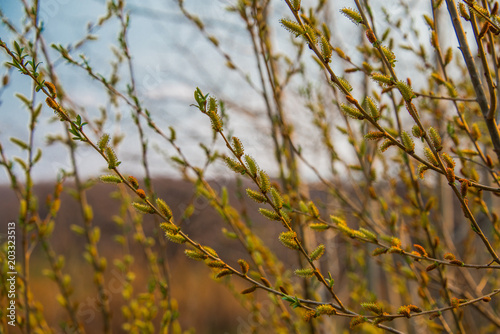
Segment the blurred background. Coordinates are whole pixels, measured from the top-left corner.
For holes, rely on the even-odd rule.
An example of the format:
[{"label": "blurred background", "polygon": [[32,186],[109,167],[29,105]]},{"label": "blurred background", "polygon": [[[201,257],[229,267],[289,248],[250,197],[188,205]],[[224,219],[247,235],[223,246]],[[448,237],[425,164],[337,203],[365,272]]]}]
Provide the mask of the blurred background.
[{"label": "blurred background", "polygon": [[[273,145],[271,124],[263,92],[270,84],[261,81],[257,59],[247,28],[236,12],[237,0],[184,0],[184,13],[175,0],[127,1],[124,11],[131,16],[126,39],[132,62],[137,97],[156,125],[167,133],[170,126],[176,130],[179,148],[192,166],[203,167],[207,160],[206,149],[227,151],[221,140],[214,140],[209,119],[193,106],[195,87],[218,98],[225,106],[221,108],[228,134],[236,134],[244,144],[246,153],[258,158],[258,164],[275,180],[280,177]],[[110,135],[119,143],[116,147],[121,173],[135,175],[143,188],[145,175],[140,141],[135,121],[135,111],[120,99],[115,101],[101,83],[90,77],[86,70],[68,63],[51,45],[65,47],[74,60],[87,62],[95,72],[108,80],[116,80],[115,89],[126,93],[131,77],[120,47],[120,21],[107,18],[109,0],[47,0],[39,2],[39,21],[51,60],[72,111]],[[283,1],[269,1],[268,26],[284,91],[283,106],[296,143],[308,164],[297,163],[304,197],[316,201],[323,216],[346,209],[347,215],[357,216],[334,198],[335,192],[317,185],[321,175],[332,181],[331,186],[343,185],[347,197],[364,209],[369,195],[365,188],[360,194],[353,191],[358,185],[365,186],[365,176],[353,167],[358,161],[345,130],[339,128],[347,123],[339,112],[324,74],[307,49],[301,50],[296,39],[280,25],[279,19],[292,16]],[[43,150],[42,158],[32,171],[40,216],[47,215],[56,180],[67,177],[51,242],[57,254],[65,254],[67,274],[71,276],[79,306],[78,314],[88,333],[98,333],[102,325],[96,302],[97,294],[92,279],[93,271],[82,255],[87,244],[70,227],[84,225],[71,177],[73,169],[68,148],[64,143],[65,128],[45,104],[34,134],[34,147]],[[146,216],[142,224],[145,235],[153,237],[155,249],[168,259],[172,295],[178,302],[179,320],[184,330],[194,329],[198,333],[251,333],[258,322],[248,310],[253,307],[238,299],[239,293],[249,285],[238,280],[210,280],[214,275],[205,264],[186,259],[183,246],[164,243],[157,221]],[[189,179],[172,159],[179,153],[151,129],[144,126],[154,192],[171,206],[175,218],[182,221],[182,228],[191,238],[203,240],[233,265],[247,254],[244,248],[224,237],[225,222]],[[93,215],[93,223],[101,230],[100,255],[109,261],[105,275],[115,332],[121,332],[123,323],[122,290],[129,278],[117,269],[114,262],[123,255],[116,243],[117,236],[131,232],[131,225],[124,228],[116,217],[126,213],[120,198],[127,192],[117,186],[98,183],[97,176],[109,173],[105,160],[84,143],[76,142],[75,157]],[[336,274],[336,286],[352,286],[341,290],[342,296],[356,301],[375,297],[365,292],[378,290],[382,299],[403,305],[398,293],[416,298],[417,290],[408,288],[401,258],[390,264],[400,280],[390,281],[382,270],[374,269],[377,259],[367,264],[372,245],[358,251],[336,232],[317,237],[326,244],[328,255],[320,263]],[[430,67],[417,56],[420,47],[429,48],[428,28],[421,14],[430,12],[430,1],[373,1],[373,12],[386,19],[377,21],[380,34],[390,28],[400,78],[411,77],[415,92],[427,86]],[[283,229],[258,215],[258,206],[246,197],[245,190],[251,184],[234,175],[221,160],[215,160],[203,174],[219,194],[226,187],[229,199],[244,220],[281,261],[283,277],[289,278],[299,262],[276,238]],[[4,83],[0,88],[0,142],[8,159],[25,154],[10,138],[15,137],[27,142],[29,135],[29,114],[16,94],[33,97],[36,103],[43,103],[42,94],[33,94],[30,80],[11,67],[1,66],[0,73]],[[399,182],[400,165],[394,163],[382,164],[377,161],[373,168],[383,175],[379,188],[387,191],[387,204],[377,197],[382,222],[392,221],[411,246],[412,228],[419,225],[419,218]],[[353,7],[352,0],[327,1],[320,15],[332,31],[332,46],[342,48],[357,65],[364,61],[358,49],[364,38],[363,31],[338,13],[341,7]],[[55,329],[66,315],[62,307],[52,307],[58,288],[43,272],[50,265],[38,245],[33,249],[31,275],[33,293],[50,326]],[[25,11],[26,1],[0,1],[0,38],[10,46],[20,35],[33,40],[33,29],[27,32],[22,29],[30,24]],[[19,199],[11,188],[9,174],[2,169],[0,173],[0,223],[18,220]],[[135,273],[134,292],[140,297],[151,283],[142,248],[131,241],[129,252],[135,258],[130,269]],[[355,71],[345,72],[352,64],[336,56],[331,66],[365,92],[364,75]],[[261,290],[254,295],[265,317],[277,318],[280,311]],[[331,126],[335,151],[324,150],[323,135],[318,129],[320,121]],[[466,240],[468,233],[468,223],[445,231]],[[325,328],[338,333],[349,326],[347,318]],[[452,226],[460,209],[456,202],[447,202]],[[317,102],[336,112],[322,113],[309,107]],[[432,197],[435,179],[429,178],[421,182],[431,186],[424,199]],[[12,170],[22,183],[27,180],[16,163]],[[442,38],[443,48],[456,45],[453,38]],[[441,36],[452,36],[449,25],[443,24]],[[440,108],[437,104],[421,108],[432,113]],[[450,77],[465,76],[459,71],[450,71]],[[419,334],[418,323],[411,323],[412,331]],[[353,131],[362,133],[367,128],[353,126]],[[5,53],[0,53],[0,62],[9,61]],[[303,0],[304,7],[317,2]],[[334,161],[332,151],[343,160]],[[96,142],[100,137],[89,130]],[[193,207],[188,217],[188,203]],[[365,277],[371,277],[366,288]],[[376,151],[375,145],[366,150]],[[403,121],[410,119],[405,113]]]}]

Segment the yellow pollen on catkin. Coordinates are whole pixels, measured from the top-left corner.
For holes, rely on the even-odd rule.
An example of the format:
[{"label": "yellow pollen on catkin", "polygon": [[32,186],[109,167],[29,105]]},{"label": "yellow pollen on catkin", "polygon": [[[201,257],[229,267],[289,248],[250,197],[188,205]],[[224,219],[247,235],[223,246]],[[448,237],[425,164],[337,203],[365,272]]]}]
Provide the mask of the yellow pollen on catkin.
[{"label": "yellow pollen on catkin", "polygon": [[56,101],[52,98],[51,97],[47,97],[46,102],[46,104],[50,107],[54,109],[58,109],[59,107],[59,106]]},{"label": "yellow pollen on catkin", "polygon": [[57,91],[55,85],[50,82],[45,82],[45,85],[49,91],[52,97],[55,98],[57,94]]}]

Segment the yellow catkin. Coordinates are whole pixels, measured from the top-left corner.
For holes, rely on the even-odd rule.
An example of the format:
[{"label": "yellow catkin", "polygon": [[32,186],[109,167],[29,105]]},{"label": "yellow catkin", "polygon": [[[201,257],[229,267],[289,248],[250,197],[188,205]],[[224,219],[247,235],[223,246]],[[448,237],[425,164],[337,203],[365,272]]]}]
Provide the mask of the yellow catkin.
[{"label": "yellow catkin", "polygon": [[58,103],[52,98],[51,97],[47,97],[46,102],[46,103],[49,107],[54,109],[58,109],[59,107]]},{"label": "yellow catkin", "polygon": [[52,97],[55,98],[56,94],[57,96],[57,91],[55,85],[53,83],[49,82],[45,82],[45,85],[49,91]]}]

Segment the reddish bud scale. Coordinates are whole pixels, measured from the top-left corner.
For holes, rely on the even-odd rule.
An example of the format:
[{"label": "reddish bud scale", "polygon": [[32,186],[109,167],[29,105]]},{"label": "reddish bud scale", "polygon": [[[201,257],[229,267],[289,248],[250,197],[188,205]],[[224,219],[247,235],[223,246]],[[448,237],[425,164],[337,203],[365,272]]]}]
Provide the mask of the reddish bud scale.
[{"label": "reddish bud scale", "polygon": [[62,183],[58,183],[55,190],[54,195],[55,197],[59,197],[59,196],[61,193],[63,189],[63,187]]},{"label": "reddish bud scale", "polygon": [[386,88],[385,87],[382,91],[381,90],[382,94],[384,94],[391,91],[394,87],[395,86],[391,86]]},{"label": "reddish bud scale", "polygon": [[492,159],[489,155],[486,155],[486,165],[487,163],[488,167],[493,168],[494,166]]},{"label": "reddish bud scale", "polygon": [[355,99],[350,95],[346,95],[346,100],[351,103],[353,104],[357,104],[358,101]]},{"label": "reddish bud scale", "polygon": [[495,2],[492,9],[491,10],[490,15],[492,16],[497,15],[499,7],[498,2]]},{"label": "reddish bud scale", "polygon": [[465,126],[464,122],[459,118],[458,117],[454,118],[456,124],[459,128],[463,130],[464,128],[465,130]]},{"label": "reddish bud scale", "polygon": [[257,287],[255,284],[254,286],[253,286],[242,291],[241,294],[246,294],[251,293],[255,291]]},{"label": "reddish bud scale", "polygon": [[371,185],[368,189],[369,194],[372,199],[377,199],[378,197],[373,187]]},{"label": "reddish bud scale", "polygon": [[366,31],[366,35],[371,44],[375,44],[377,41],[377,39],[373,31],[374,30],[369,29]]},{"label": "reddish bud scale", "polygon": [[271,283],[264,277],[260,277],[260,279],[265,286],[269,288],[271,287]]}]

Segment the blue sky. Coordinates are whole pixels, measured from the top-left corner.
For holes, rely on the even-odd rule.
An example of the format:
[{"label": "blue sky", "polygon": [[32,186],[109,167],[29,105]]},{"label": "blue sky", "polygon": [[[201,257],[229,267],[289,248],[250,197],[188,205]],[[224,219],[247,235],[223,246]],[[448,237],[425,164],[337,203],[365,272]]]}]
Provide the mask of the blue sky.
[{"label": "blue sky", "polygon": [[[170,125],[177,130],[182,149],[195,165],[203,162],[203,154],[198,142],[209,143],[211,130],[208,120],[192,107],[194,89],[198,86],[206,93],[212,93],[229,104],[228,111],[231,117],[231,127],[243,141],[248,153],[261,156],[259,164],[271,173],[275,172],[271,157],[272,153],[269,131],[269,122],[266,118],[262,100],[240,75],[227,69],[224,59],[182,14],[174,0],[127,1],[127,9],[131,14],[129,41],[135,69],[137,88],[143,104],[150,112],[156,123],[167,132]],[[137,131],[131,121],[131,109],[122,103],[117,109],[109,106],[107,94],[102,85],[93,80],[82,70],[66,64],[52,49],[51,58],[67,94],[83,114],[93,119],[100,115],[99,108],[108,108],[109,116],[104,129],[111,134],[128,134],[117,152],[123,163],[121,167],[125,172],[142,174],[140,163],[140,148],[137,142]],[[223,49],[231,54],[245,73],[259,86],[254,58],[245,28],[236,15],[224,10],[235,0],[185,0],[186,8],[200,16],[211,34],[217,36]],[[106,13],[105,0],[47,0],[41,2],[40,17],[44,24],[44,36],[48,45],[53,43],[68,46],[87,35],[87,26],[94,23]],[[18,92],[30,97],[32,93],[29,79],[11,70],[11,84],[0,94],[0,140],[10,160],[15,156],[25,158],[25,153],[9,141],[10,136],[28,141],[28,114],[14,94]],[[52,121],[54,114],[45,106],[35,136],[35,147],[43,148],[43,158],[33,171],[37,180],[56,178],[59,169],[71,170],[67,148],[60,144],[47,146],[47,136],[62,134],[62,124]],[[107,77],[111,72],[110,62],[114,60],[112,46],[116,48],[119,29],[118,21],[114,19],[92,32],[97,38],[71,53],[76,60],[83,53],[94,69]],[[158,150],[170,155],[174,154],[172,148],[151,131],[147,131],[150,147],[151,167],[156,176],[173,176],[177,175]],[[105,170],[106,164],[94,151],[82,146],[78,151],[77,158],[84,176],[97,176]],[[333,41],[347,52],[355,54],[355,40],[360,34],[347,19],[342,17],[331,30],[343,38]],[[286,8],[278,1],[271,10],[276,18],[270,27],[277,36],[277,47],[286,54],[290,35],[280,27],[278,20],[284,16],[290,16]],[[23,16],[21,0],[0,1],[0,9],[15,26],[21,29]],[[308,118],[297,117],[295,133],[310,142],[300,142],[303,147],[309,146],[313,154],[318,145]],[[0,24],[0,37],[8,43],[13,43],[12,35]],[[230,104],[243,106],[254,114],[253,118],[235,110]],[[350,1],[342,0],[332,6],[332,11],[338,12],[338,7],[353,5]],[[287,95],[295,117],[298,99],[292,95]],[[0,173],[0,183],[8,182],[7,175],[3,169]],[[120,72],[122,79],[128,81],[127,68],[123,67]],[[421,0],[411,4],[425,10]],[[0,63],[7,61],[5,53],[0,53]],[[0,67],[0,76],[7,73],[6,67]],[[226,170],[221,163],[215,173]],[[396,65],[404,71],[405,61]],[[315,158],[315,165],[321,165],[321,159]],[[313,67],[313,74],[318,75],[318,69]],[[42,96],[36,96],[37,101],[42,101]],[[115,119],[120,114],[121,122]],[[19,167],[16,172],[21,175]]]}]

